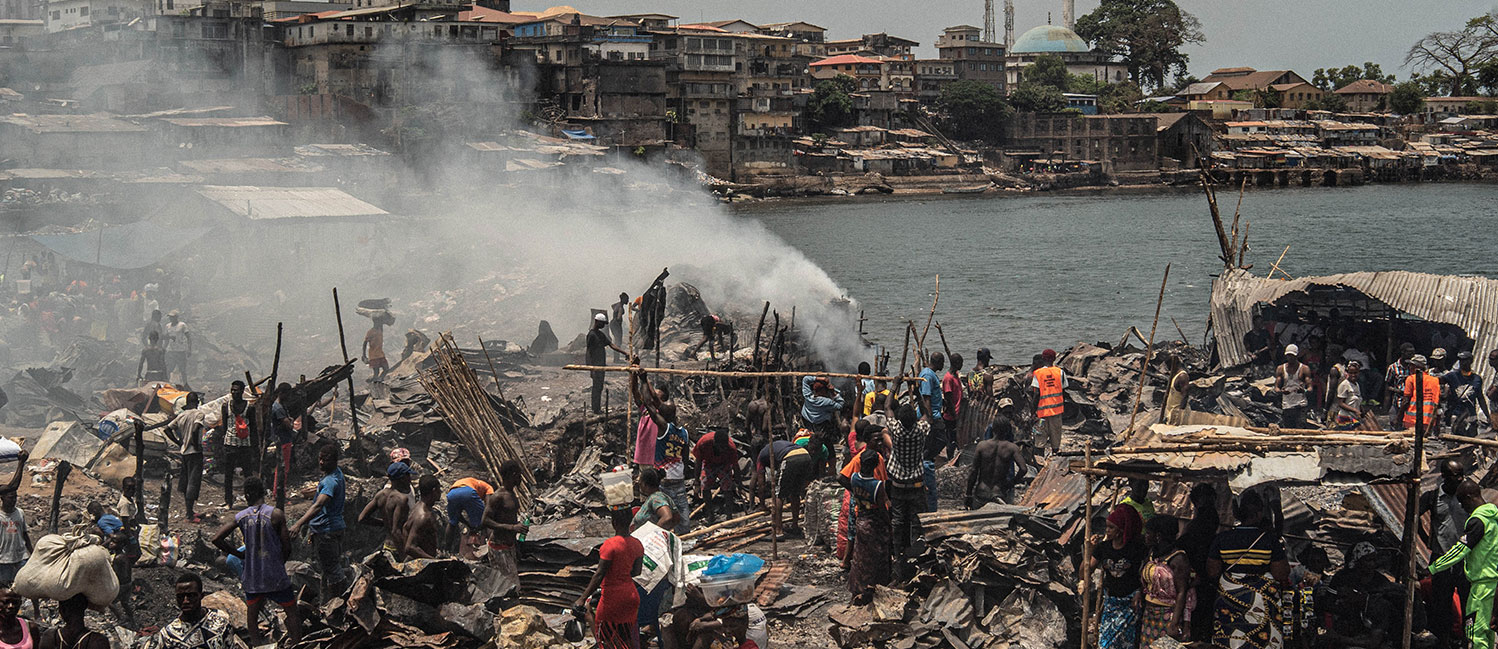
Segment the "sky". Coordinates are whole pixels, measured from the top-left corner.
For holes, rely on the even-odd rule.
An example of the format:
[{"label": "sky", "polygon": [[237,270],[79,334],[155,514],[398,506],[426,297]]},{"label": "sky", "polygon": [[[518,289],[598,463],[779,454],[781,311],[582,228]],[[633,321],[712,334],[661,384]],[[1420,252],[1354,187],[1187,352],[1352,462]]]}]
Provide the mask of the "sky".
[{"label": "sky", "polygon": [[[1259,69],[1292,69],[1309,79],[1314,69],[1374,61],[1403,80],[1411,71],[1402,67],[1405,52],[1417,39],[1430,32],[1458,29],[1470,18],[1498,9],[1498,1],[1492,0],[1260,0],[1177,0],[1180,5],[1200,19],[1207,43],[1187,49],[1191,73],[1200,77],[1219,67],[1249,66]],[[755,24],[803,20],[829,29],[829,38],[849,38],[882,31],[922,43],[917,56],[935,58],[934,42],[943,27],[960,24],[982,25],[984,0],[857,0],[853,1],[755,0],[748,2],[725,0],[569,0],[579,11],[599,15],[657,12],[679,16],[682,23],[741,18]],[[1061,22],[1061,0],[1016,0],[1015,38],[1031,27],[1046,23],[1048,12],[1056,25]],[[540,10],[552,5],[543,0],[514,0],[512,8],[518,11]],[[1076,0],[1078,17],[1096,8],[1099,0]],[[998,24],[1002,30],[1002,0],[995,0]]]}]

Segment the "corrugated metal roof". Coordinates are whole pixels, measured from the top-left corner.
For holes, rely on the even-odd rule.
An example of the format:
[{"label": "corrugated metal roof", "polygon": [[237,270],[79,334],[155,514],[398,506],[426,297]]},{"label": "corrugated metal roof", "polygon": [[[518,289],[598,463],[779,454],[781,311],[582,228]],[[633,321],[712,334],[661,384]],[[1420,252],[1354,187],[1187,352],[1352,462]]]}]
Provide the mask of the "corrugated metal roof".
[{"label": "corrugated metal roof", "polygon": [[198,117],[192,118],[170,117],[160,120],[176,126],[185,127],[227,127],[232,128],[282,126],[286,127],[287,123],[268,117],[262,116],[260,117]]},{"label": "corrugated metal roof", "polygon": [[[1402,271],[1361,272],[1287,280],[1262,278],[1243,270],[1229,270],[1214,280],[1211,301],[1211,319],[1218,351],[1223,366],[1230,367],[1248,363],[1252,359],[1244,344],[1244,337],[1252,327],[1255,308],[1273,304],[1286,296],[1316,287],[1338,287],[1352,289],[1402,312],[1423,320],[1458,326],[1474,341],[1477,350],[1498,348],[1498,281],[1480,277],[1448,276]],[[1491,382],[1495,369],[1488,365],[1483,355],[1478,355],[1476,370]]]},{"label": "corrugated metal roof", "polygon": [[287,173],[309,173],[323,171],[321,166],[294,159],[252,158],[230,158],[228,159],[202,159],[181,161],[181,165],[194,172],[202,174],[215,173],[262,173],[266,172]]},{"label": "corrugated metal roof", "polygon": [[86,133],[109,132],[145,132],[145,128],[136,124],[118,119],[111,115],[101,113],[88,115],[64,115],[42,114],[38,115],[16,114],[0,117],[0,121],[17,125],[36,133],[50,133],[69,132]]},{"label": "corrugated metal roof", "polygon": [[[1359,486],[1359,491],[1368,499],[1376,514],[1394,536],[1402,538],[1407,515],[1408,484],[1394,483]],[[1417,559],[1423,564],[1429,555],[1429,549],[1418,533],[1415,538]],[[1422,517],[1418,525],[1428,533],[1428,519]]]},{"label": "corrugated metal roof", "polygon": [[1234,452],[1178,449],[1172,447],[1211,447],[1214,437],[1257,438],[1273,442],[1275,436],[1233,426],[1217,425],[1180,425],[1154,424],[1131,435],[1121,444],[1120,449],[1163,449],[1158,452],[1094,456],[1094,465],[1153,473],[1163,470],[1172,473],[1188,472],[1197,476],[1226,476],[1233,487],[1239,489],[1266,482],[1310,484],[1334,475],[1353,480],[1384,480],[1402,477],[1408,472],[1410,452],[1392,454],[1378,444],[1313,446],[1294,451]]},{"label": "corrugated metal roof", "polygon": [[254,220],[302,218],[376,216],[387,215],[387,212],[335,188],[295,188],[240,186],[205,186],[197,190],[199,194],[217,203],[233,213]]}]

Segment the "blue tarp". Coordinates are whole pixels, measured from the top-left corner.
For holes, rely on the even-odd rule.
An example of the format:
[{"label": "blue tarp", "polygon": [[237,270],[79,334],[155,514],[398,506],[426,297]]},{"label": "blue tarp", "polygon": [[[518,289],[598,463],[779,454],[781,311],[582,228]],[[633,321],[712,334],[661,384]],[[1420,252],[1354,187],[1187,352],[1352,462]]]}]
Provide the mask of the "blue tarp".
[{"label": "blue tarp", "polygon": [[43,246],[71,260],[122,270],[130,270],[151,266],[206,234],[211,228],[169,228],[150,221],[141,221],[125,225],[107,226],[102,230],[56,235],[32,235],[32,239]]},{"label": "blue tarp", "polygon": [[594,135],[589,134],[585,131],[581,130],[562,130],[562,132],[567,138],[575,140],[592,140],[596,139]]}]

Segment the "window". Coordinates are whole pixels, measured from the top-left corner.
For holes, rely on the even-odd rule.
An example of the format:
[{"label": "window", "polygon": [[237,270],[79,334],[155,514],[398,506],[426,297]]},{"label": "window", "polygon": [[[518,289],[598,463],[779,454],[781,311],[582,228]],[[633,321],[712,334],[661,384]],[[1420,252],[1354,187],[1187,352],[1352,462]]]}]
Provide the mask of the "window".
[{"label": "window", "polygon": [[80,16],[87,16],[89,12],[89,6],[86,5],[79,8],[79,12]]},{"label": "window", "polygon": [[373,38],[373,27],[369,26],[365,26],[365,38]]},{"label": "window", "polygon": [[202,26],[202,37],[206,39],[220,39],[227,38],[227,25],[223,23],[204,23]]},{"label": "window", "polygon": [[60,11],[52,11],[51,14],[51,19],[55,21],[56,20],[60,20]]},{"label": "window", "polygon": [[345,35],[351,38],[354,34],[354,26],[351,24],[346,25]]}]

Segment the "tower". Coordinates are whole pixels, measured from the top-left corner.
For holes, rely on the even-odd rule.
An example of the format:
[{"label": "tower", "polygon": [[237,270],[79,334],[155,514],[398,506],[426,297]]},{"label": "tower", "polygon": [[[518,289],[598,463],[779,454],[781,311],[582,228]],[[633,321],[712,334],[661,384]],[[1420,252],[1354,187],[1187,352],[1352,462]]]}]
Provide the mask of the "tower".
[{"label": "tower", "polygon": [[1005,52],[1007,53],[1012,49],[1014,41],[1014,7],[1013,0],[1005,0],[1004,7],[1004,40]]},{"label": "tower", "polygon": [[1069,30],[1074,30],[1075,26],[1075,0],[1063,0],[1063,26]]},{"label": "tower", "polygon": [[983,40],[986,42],[994,42],[997,35],[994,8],[994,0],[985,0],[985,5],[983,29]]}]

